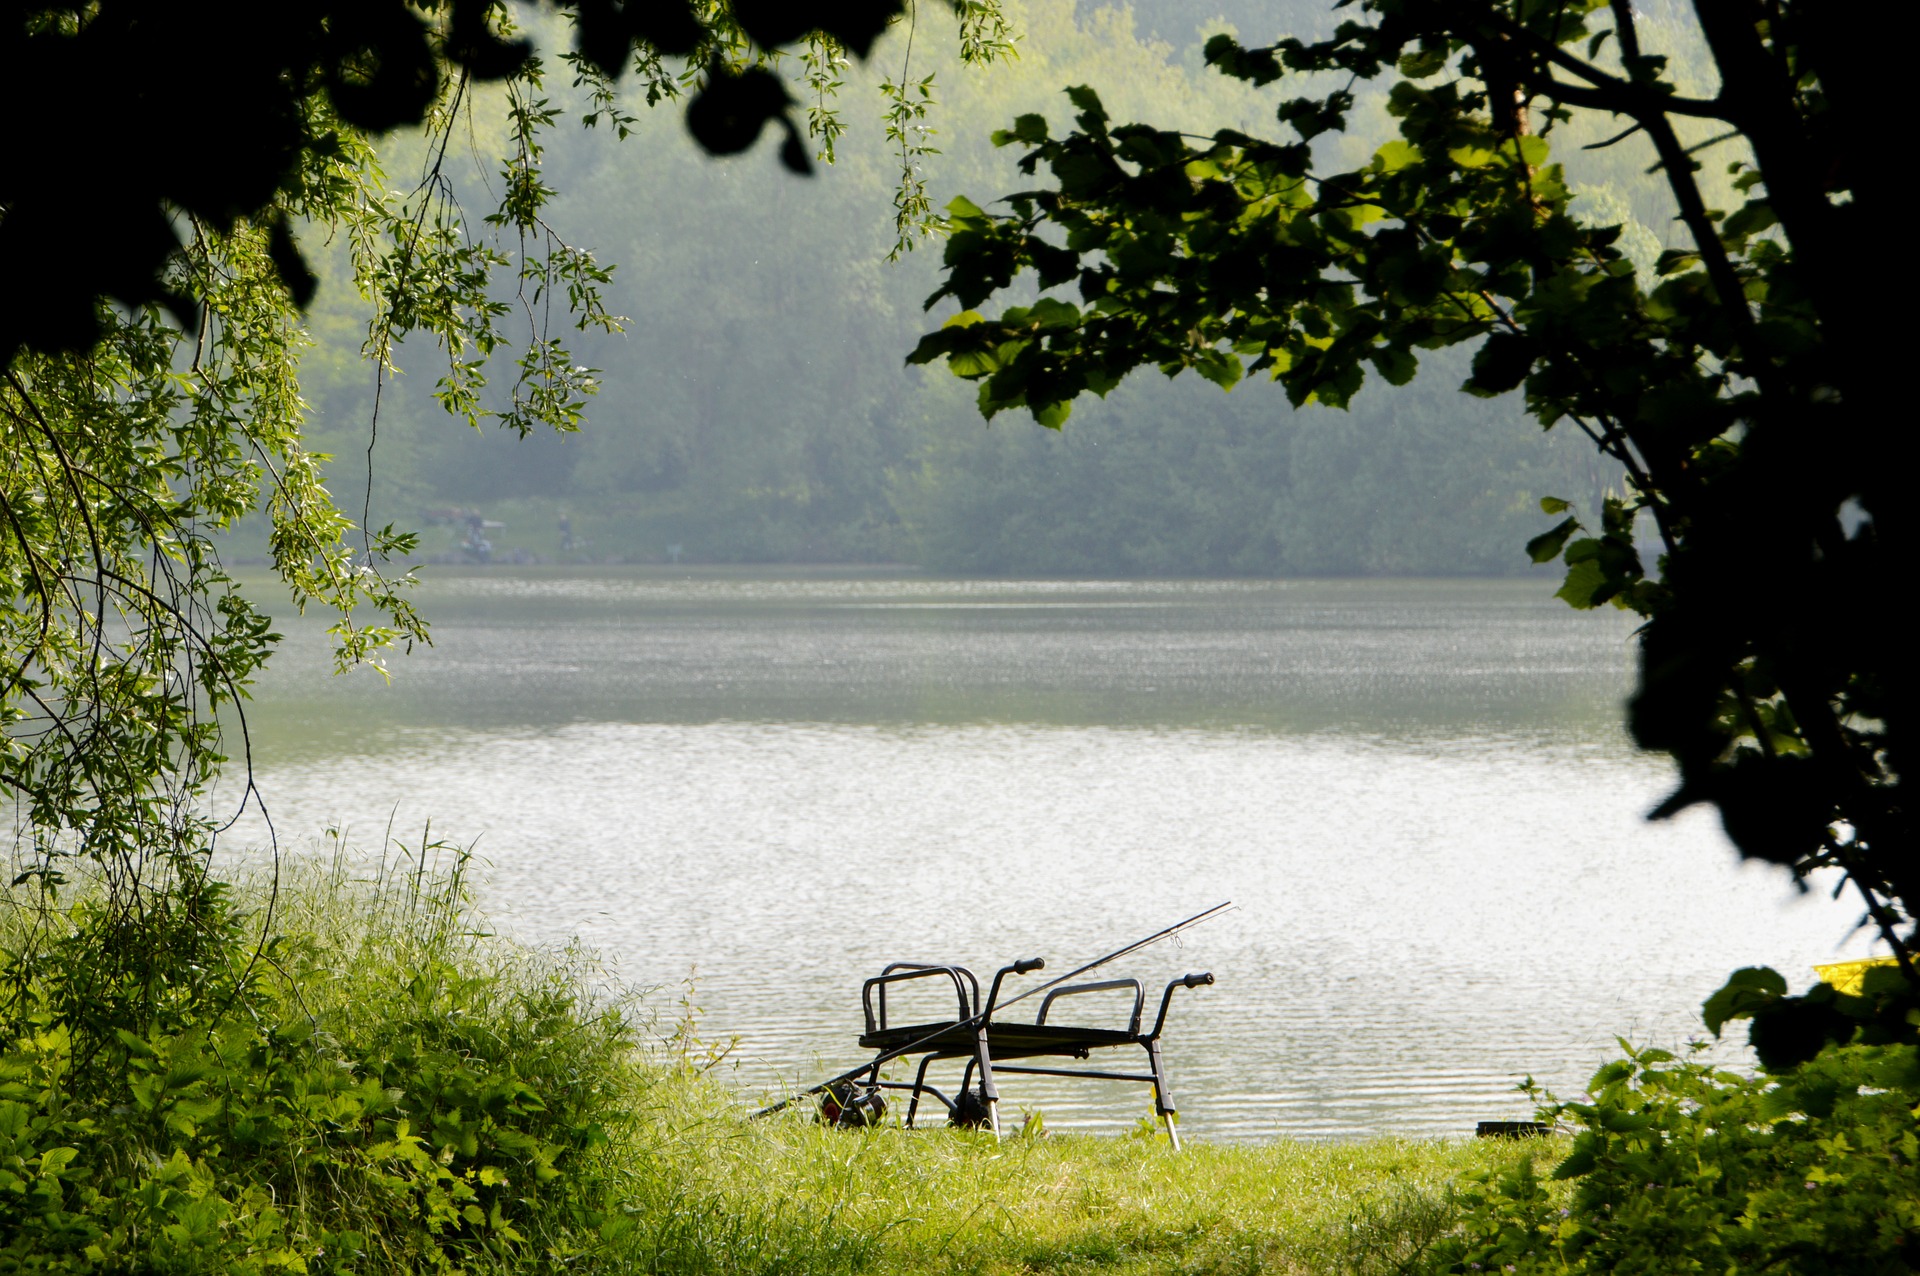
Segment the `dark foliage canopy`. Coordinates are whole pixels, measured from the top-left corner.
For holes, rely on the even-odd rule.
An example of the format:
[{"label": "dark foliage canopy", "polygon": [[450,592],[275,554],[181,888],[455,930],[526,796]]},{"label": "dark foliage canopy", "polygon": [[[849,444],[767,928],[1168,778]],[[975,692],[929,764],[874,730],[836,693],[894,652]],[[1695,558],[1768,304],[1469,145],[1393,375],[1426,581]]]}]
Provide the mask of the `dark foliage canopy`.
[{"label": "dark foliage canopy", "polygon": [[[1712,96],[1683,95],[1627,0],[1350,0],[1332,38],[1252,47],[1219,35],[1206,48],[1214,68],[1253,85],[1299,85],[1277,106],[1278,141],[1226,129],[1207,137],[1111,120],[1092,88],[1071,89],[1076,128],[1061,137],[1031,114],[999,137],[1044,184],[1011,197],[1004,215],[958,201],[942,290],[967,308],[914,353],[979,382],[983,413],[1021,406],[1056,427],[1080,393],[1104,394],[1135,368],[1190,369],[1229,388],[1248,372],[1269,372],[1294,400],[1344,405],[1370,370],[1399,385],[1428,351],[1476,342],[1470,394],[1518,391],[1543,427],[1570,422],[1626,468],[1629,490],[1586,516],[1559,500],[1542,503],[1562,520],[1527,546],[1535,561],[1565,561],[1564,598],[1578,608],[1610,603],[1646,617],[1629,727],[1639,744],[1674,757],[1681,785],[1656,815],[1710,802],[1743,854],[1808,874],[1832,866],[1844,872],[1912,981],[1920,870],[1903,782],[1915,770],[1914,666],[1900,583],[1913,561],[1912,503],[1900,449],[1901,341],[1870,246],[1894,234],[1905,208],[1876,136],[1900,38],[1872,36],[1857,9],[1805,0],[1695,0],[1697,20],[1720,78]],[[1552,134],[1580,112],[1614,116],[1619,136],[1648,139],[1692,245],[1664,254],[1655,279],[1641,280],[1617,247],[1618,228],[1589,228],[1572,216]],[[1884,1002],[1784,999],[1784,985],[1748,978],[1737,1000],[1767,1058],[1788,1062],[1872,1019],[1877,1032],[1910,1035],[1910,995],[1886,985]],[[1385,81],[1401,135],[1354,172],[1326,172],[1315,140],[1345,127],[1356,81]],[[1731,164],[1740,207],[1710,209],[1697,175],[1706,163]],[[972,310],[1027,274],[1042,298],[986,317]],[[1635,528],[1658,536],[1658,565],[1644,563]]]},{"label": "dark foliage canopy", "polygon": [[[85,349],[102,335],[95,304],[105,296],[131,307],[160,302],[188,328],[196,323],[194,302],[162,277],[181,244],[175,215],[184,213],[221,232],[267,208],[296,184],[302,161],[331,153],[340,141],[316,103],[324,97],[333,117],[371,135],[422,122],[451,74],[492,82],[514,75],[533,54],[529,42],[497,35],[499,0],[292,0],[266,5],[240,0],[99,0],[83,4],[8,0],[0,6],[0,120],[7,121],[12,153],[0,172],[0,259],[8,263],[11,287],[0,317],[0,363],[23,346],[45,352]],[[809,164],[784,84],[763,66],[734,71],[718,53],[737,32],[769,52],[818,32],[861,57],[903,7],[899,0],[739,0],[726,16],[686,0],[563,0],[582,61],[617,80],[637,50],[698,60],[711,50],[711,70],[686,109],[694,138],[715,154],[745,150],[772,120],[785,128],[784,163],[800,171]],[[281,217],[270,226],[272,259],[296,300],[304,304],[316,285]]]}]

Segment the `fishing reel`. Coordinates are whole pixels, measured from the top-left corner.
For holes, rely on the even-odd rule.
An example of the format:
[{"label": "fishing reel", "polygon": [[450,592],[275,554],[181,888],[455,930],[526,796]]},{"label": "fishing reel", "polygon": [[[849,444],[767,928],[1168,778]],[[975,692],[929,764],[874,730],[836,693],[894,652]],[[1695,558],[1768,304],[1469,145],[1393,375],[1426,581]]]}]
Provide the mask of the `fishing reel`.
[{"label": "fishing reel", "polygon": [[989,1129],[992,1123],[992,1113],[985,1095],[980,1089],[968,1088],[960,1091],[951,1105],[949,1113],[949,1125],[956,1128],[975,1129]]},{"label": "fishing reel", "polygon": [[861,1128],[879,1125],[886,1115],[887,1103],[878,1088],[853,1081],[842,1081],[829,1086],[822,1092],[819,1108],[819,1122],[836,1128]]}]

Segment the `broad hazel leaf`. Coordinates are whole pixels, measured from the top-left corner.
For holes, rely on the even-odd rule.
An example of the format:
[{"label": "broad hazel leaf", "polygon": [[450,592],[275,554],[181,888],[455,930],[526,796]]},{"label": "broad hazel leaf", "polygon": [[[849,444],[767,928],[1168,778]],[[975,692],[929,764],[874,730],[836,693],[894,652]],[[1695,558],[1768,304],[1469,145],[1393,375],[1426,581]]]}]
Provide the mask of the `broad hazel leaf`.
[{"label": "broad hazel leaf", "polygon": [[1422,156],[1418,148],[1403,140],[1396,139],[1385,144],[1376,153],[1371,166],[1375,171],[1386,174],[1394,173],[1420,161]]},{"label": "broad hazel leaf", "polygon": [[985,223],[989,216],[977,205],[963,195],[956,195],[946,205],[949,221],[957,225],[968,223]]},{"label": "broad hazel leaf", "polygon": [[1377,371],[1390,385],[1401,386],[1409,384],[1417,372],[1418,361],[1410,351],[1395,345],[1383,345],[1375,349],[1370,357]]},{"label": "broad hazel leaf", "polygon": [[1539,564],[1550,562],[1557,558],[1569,537],[1580,527],[1579,520],[1569,517],[1548,531],[1532,539],[1527,543],[1526,550],[1532,562]]},{"label": "broad hazel leaf", "polygon": [[282,282],[287,288],[297,309],[305,310],[312,301],[318,282],[296,245],[284,218],[277,218],[269,230],[268,252],[269,257]]},{"label": "broad hazel leaf", "polygon": [[706,33],[695,16],[688,0],[630,0],[625,9],[637,37],[658,52],[671,56],[682,56],[693,53]]},{"label": "broad hazel leaf", "polygon": [[1595,597],[1608,583],[1604,573],[1597,562],[1590,557],[1570,566],[1562,585],[1555,595],[1577,610],[1587,610],[1597,606],[1600,600]]},{"label": "broad hazel leaf", "polygon": [[633,33],[624,19],[624,13],[610,0],[577,0],[575,21],[576,35],[576,51],[584,60],[610,79],[616,79],[624,72],[628,53],[632,46]]},{"label": "broad hazel leaf", "polygon": [[1422,79],[1436,74],[1446,66],[1448,51],[1444,41],[1436,41],[1430,44],[1424,41],[1417,51],[1402,55],[1397,65],[1401,74],[1411,79]]},{"label": "broad hazel leaf", "polygon": [[1209,352],[1195,362],[1194,369],[1205,379],[1221,387],[1222,391],[1231,391],[1241,379],[1243,370],[1240,360],[1232,355],[1218,352]]},{"label": "broad hazel leaf", "polygon": [[1564,499],[1550,496],[1539,499],[1539,507],[1542,512],[1549,515],[1565,513],[1572,509],[1571,503]]},{"label": "broad hazel leaf", "polygon": [[[832,37],[859,58],[867,58],[877,40],[906,8],[902,0],[814,0],[805,7],[817,28]],[[774,4],[791,4],[793,0],[770,0]]]},{"label": "broad hazel leaf", "polygon": [[1854,1035],[1856,1025],[1832,1005],[1805,997],[1777,999],[1753,1010],[1749,1040],[1762,1067],[1774,1072],[1790,1071],[1814,1059],[1831,1043],[1844,1043]]},{"label": "broad hazel leaf", "polygon": [[[1071,102],[1082,111],[1081,122],[1088,132],[1100,132],[1099,126],[1107,120],[1108,116],[1103,104],[1095,90],[1086,84],[1067,88],[1065,92]],[[1097,123],[1088,123],[1089,117]]]},{"label": "broad hazel leaf", "polygon": [[1036,301],[1029,311],[1030,321],[1043,330],[1050,330],[1077,327],[1082,317],[1079,308],[1072,303],[1049,297],[1042,297]]},{"label": "broad hazel leaf", "polygon": [[686,113],[687,126],[698,143],[712,155],[731,155],[745,151],[758,139],[768,119],[783,116],[791,101],[784,86],[771,71],[757,66],[737,74],[724,67],[713,68],[707,85],[691,100]]},{"label": "broad hazel leaf", "polygon": [[[400,5],[372,5],[333,35],[338,59],[329,59],[326,71],[327,93],[341,118],[366,132],[377,133],[420,121],[439,92],[440,75],[426,25]],[[352,55],[368,50],[379,51],[370,77],[346,73]]]},{"label": "broad hazel leaf", "polygon": [[1534,347],[1526,337],[1514,333],[1496,332],[1488,337],[1472,361],[1472,374],[1463,387],[1467,392],[1480,397],[1496,397],[1517,388],[1525,379],[1532,367],[1535,355]]},{"label": "broad hazel leaf", "polygon": [[1724,1025],[1732,1019],[1748,1017],[1757,1010],[1786,996],[1787,982],[1778,972],[1769,967],[1748,967],[1736,970],[1722,987],[1707,998],[1702,1007],[1702,1018],[1708,1029],[1718,1037]]},{"label": "broad hazel leaf", "polygon": [[1044,117],[1034,113],[1026,113],[1016,117],[1013,127],[1008,130],[997,130],[992,135],[993,144],[997,147],[1018,143],[1030,146],[1039,145],[1049,140],[1049,127]]},{"label": "broad hazel leaf", "polygon": [[782,165],[795,174],[808,177],[813,173],[812,163],[800,131],[791,121],[787,121],[786,138],[781,147],[779,157]]},{"label": "broad hazel leaf", "polygon": [[783,0],[732,0],[732,12],[741,29],[762,49],[770,51],[797,41],[817,25],[816,19],[827,6]]},{"label": "broad hazel leaf", "polygon": [[1071,401],[1060,401],[1032,409],[1033,415],[1037,423],[1049,429],[1058,430],[1063,427],[1071,412]]}]

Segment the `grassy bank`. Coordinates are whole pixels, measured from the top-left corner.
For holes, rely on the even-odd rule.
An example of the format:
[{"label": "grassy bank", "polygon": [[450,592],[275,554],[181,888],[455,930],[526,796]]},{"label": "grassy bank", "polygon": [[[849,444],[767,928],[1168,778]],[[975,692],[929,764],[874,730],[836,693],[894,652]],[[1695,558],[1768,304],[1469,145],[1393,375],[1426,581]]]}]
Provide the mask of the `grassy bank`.
[{"label": "grassy bank", "polygon": [[748,1122],[738,1101],[696,1067],[686,1037],[656,1025],[644,1001],[613,992],[586,952],[534,952],[494,938],[467,906],[461,858],[309,864],[230,887],[208,882],[140,915],[116,913],[84,890],[49,901],[16,886],[0,923],[7,996],[0,1048],[0,1271],[319,1272],[580,1271],[706,1273],[976,1272],[1388,1272],[1452,1221],[1444,1186],[1457,1174],[1514,1160],[1512,1145],[1391,1141],[1172,1149],[1152,1139],[1009,1138],[959,1131],[830,1131],[801,1118]]},{"label": "grassy bank", "polygon": [[1188,1146],[1183,1152],[1132,1139],[1014,1138],[998,1145],[978,1132],[835,1131],[794,1122],[752,1127],[718,1112],[705,1122],[658,1125],[651,1148],[680,1150],[655,1167],[694,1210],[644,1210],[627,1253],[638,1264],[658,1260],[661,1270],[837,1272],[1395,1273],[1454,1221],[1445,1186],[1457,1174],[1515,1160],[1513,1146],[1383,1140],[1357,1144],[1276,1143],[1255,1147]]}]

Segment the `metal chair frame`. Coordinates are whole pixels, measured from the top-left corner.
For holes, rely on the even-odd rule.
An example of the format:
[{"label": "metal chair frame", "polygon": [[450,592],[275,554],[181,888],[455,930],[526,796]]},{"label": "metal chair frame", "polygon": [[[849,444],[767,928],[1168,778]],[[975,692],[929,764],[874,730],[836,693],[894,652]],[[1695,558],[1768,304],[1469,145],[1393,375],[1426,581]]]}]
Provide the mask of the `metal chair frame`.
[{"label": "metal chair frame", "polygon": [[[1059,987],[1048,991],[1032,1024],[993,1021],[1004,979],[1044,968],[1044,959],[1034,958],[1004,966],[995,974],[983,1006],[978,978],[966,966],[926,962],[893,962],[862,985],[865,1026],[859,1045],[879,1052],[863,1084],[872,1089],[912,1092],[904,1125],[912,1129],[924,1095],[939,1100],[952,1120],[961,1118],[960,1104],[972,1093],[976,1068],[980,1075],[979,1095],[986,1107],[986,1122],[997,1138],[1001,1135],[996,1074],[1037,1075],[1143,1083],[1152,1086],[1157,1117],[1165,1125],[1174,1150],[1180,1147],[1176,1110],[1161,1049],[1161,1037],[1175,990],[1214,984],[1212,973],[1189,974],[1167,983],[1151,1031],[1140,1031],[1146,993],[1140,979],[1122,978]],[[887,990],[910,981],[943,977],[951,982],[957,1000],[954,1020],[895,1027],[888,1022]],[[1133,990],[1133,1005],[1125,1030],[1071,1026],[1048,1022],[1055,1003],[1063,998],[1122,989]],[[1148,1072],[1060,1068],[1005,1062],[1047,1057],[1090,1058],[1092,1050],[1141,1047],[1147,1055]],[[950,1098],[926,1079],[933,1062],[966,1059],[958,1097]],[[883,1080],[880,1068],[894,1058],[923,1054],[913,1082]]]}]

